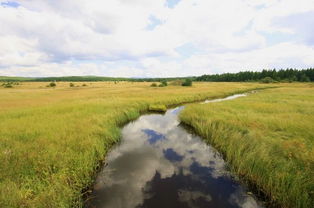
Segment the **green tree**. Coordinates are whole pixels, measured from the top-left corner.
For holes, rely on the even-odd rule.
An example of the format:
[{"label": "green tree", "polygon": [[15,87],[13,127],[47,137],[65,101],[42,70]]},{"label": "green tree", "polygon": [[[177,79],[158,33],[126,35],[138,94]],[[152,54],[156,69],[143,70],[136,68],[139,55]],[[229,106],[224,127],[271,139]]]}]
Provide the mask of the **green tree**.
[{"label": "green tree", "polygon": [[192,80],[190,79],[186,79],[182,84],[182,86],[192,86]]},{"label": "green tree", "polygon": [[164,80],[160,83],[164,86],[168,86],[168,84],[166,80]]},{"label": "green tree", "polygon": [[310,78],[304,74],[302,74],[300,78],[300,81],[303,82],[310,82]]}]

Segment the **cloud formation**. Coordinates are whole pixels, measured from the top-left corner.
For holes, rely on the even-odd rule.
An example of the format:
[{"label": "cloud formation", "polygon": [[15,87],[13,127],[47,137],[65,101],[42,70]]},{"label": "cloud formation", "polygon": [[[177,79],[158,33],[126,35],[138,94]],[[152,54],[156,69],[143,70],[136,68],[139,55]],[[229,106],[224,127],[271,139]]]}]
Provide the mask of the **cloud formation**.
[{"label": "cloud formation", "polygon": [[314,1],[310,0],[236,0],[232,1],[222,0],[109,0],[105,1],[97,0],[92,1],[80,0],[30,0],[26,1],[18,0],[6,1],[0,0],[0,75],[41,76],[82,75],[96,75],[134,77],[181,76],[228,72],[234,72],[245,69],[251,69],[297,67],[312,67],[314,63],[314,47],[313,31]]}]

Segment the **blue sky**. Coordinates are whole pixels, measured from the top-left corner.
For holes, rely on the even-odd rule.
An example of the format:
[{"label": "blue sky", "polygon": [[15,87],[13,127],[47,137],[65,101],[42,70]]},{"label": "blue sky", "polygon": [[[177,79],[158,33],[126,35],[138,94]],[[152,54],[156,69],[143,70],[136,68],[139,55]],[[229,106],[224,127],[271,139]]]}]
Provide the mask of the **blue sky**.
[{"label": "blue sky", "polygon": [[6,7],[10,7],[15,8],[19,7],[20,4],[18,2],[10,1],[3,1],[2,3],[1,1],[1,6]]},{"label": "blue sky", "polygon": [[0,0],[0,76],[54,76],[77,75],[96,75],[126,77],[167,77],[197,75],[230,72],[237,72],[243,70],[261,70],[265,68],[283,68],[290,67],[301,68],[314,67],[314,9],[314,0],[235,0],[231,1],[225,0],[97,0],[90,1],[84,0],[48,0],[8,1]]},{"label": "blue sky", "polygon": [[167,7],[172,8],[173,8],[181,1],[179,0],[167,0],[166,3]]}]

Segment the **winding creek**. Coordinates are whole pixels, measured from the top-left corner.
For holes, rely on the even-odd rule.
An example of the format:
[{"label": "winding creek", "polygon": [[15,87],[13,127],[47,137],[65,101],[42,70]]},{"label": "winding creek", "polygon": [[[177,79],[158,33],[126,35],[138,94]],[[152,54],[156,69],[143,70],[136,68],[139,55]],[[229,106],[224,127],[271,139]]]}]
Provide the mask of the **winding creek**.
[{"label": "winding creek", "polygon": [[[181,126],[178,117],[178,113],[185,107],[181,106],[167,111],[164,115],[158,114],[143,115],[135,121],[130,123],[123,127],[122,132],[122,141],[110,151],[106,158],[106,164],[98,175],[91,194],[85,204],[85,207],[110,208],[135,208],[139,207],[174,208],[188,208],[211,207],[215,208],[224,207],[239,207],[250,208],[261,207],[261,205],[251,193],[228,172],[227,166],[221,155],[211,146],[207,144],[199,137],[191,133]],[[223,99],[209,100],[204,102],[215,102],[237,98],[246,94],[238,94]]]}]

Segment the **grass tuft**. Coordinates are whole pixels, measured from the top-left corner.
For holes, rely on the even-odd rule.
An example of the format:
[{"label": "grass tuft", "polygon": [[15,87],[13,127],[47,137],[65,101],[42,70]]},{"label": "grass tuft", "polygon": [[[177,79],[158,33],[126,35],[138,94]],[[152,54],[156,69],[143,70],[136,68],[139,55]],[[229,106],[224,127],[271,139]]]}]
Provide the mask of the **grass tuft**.
[{"label": "grass tuft", "polygon": [[167,111],[167,107],[165,105],[157,104],[151,104],[153,105],[149,105],[149,111],[162,112],[166,112]]}]

